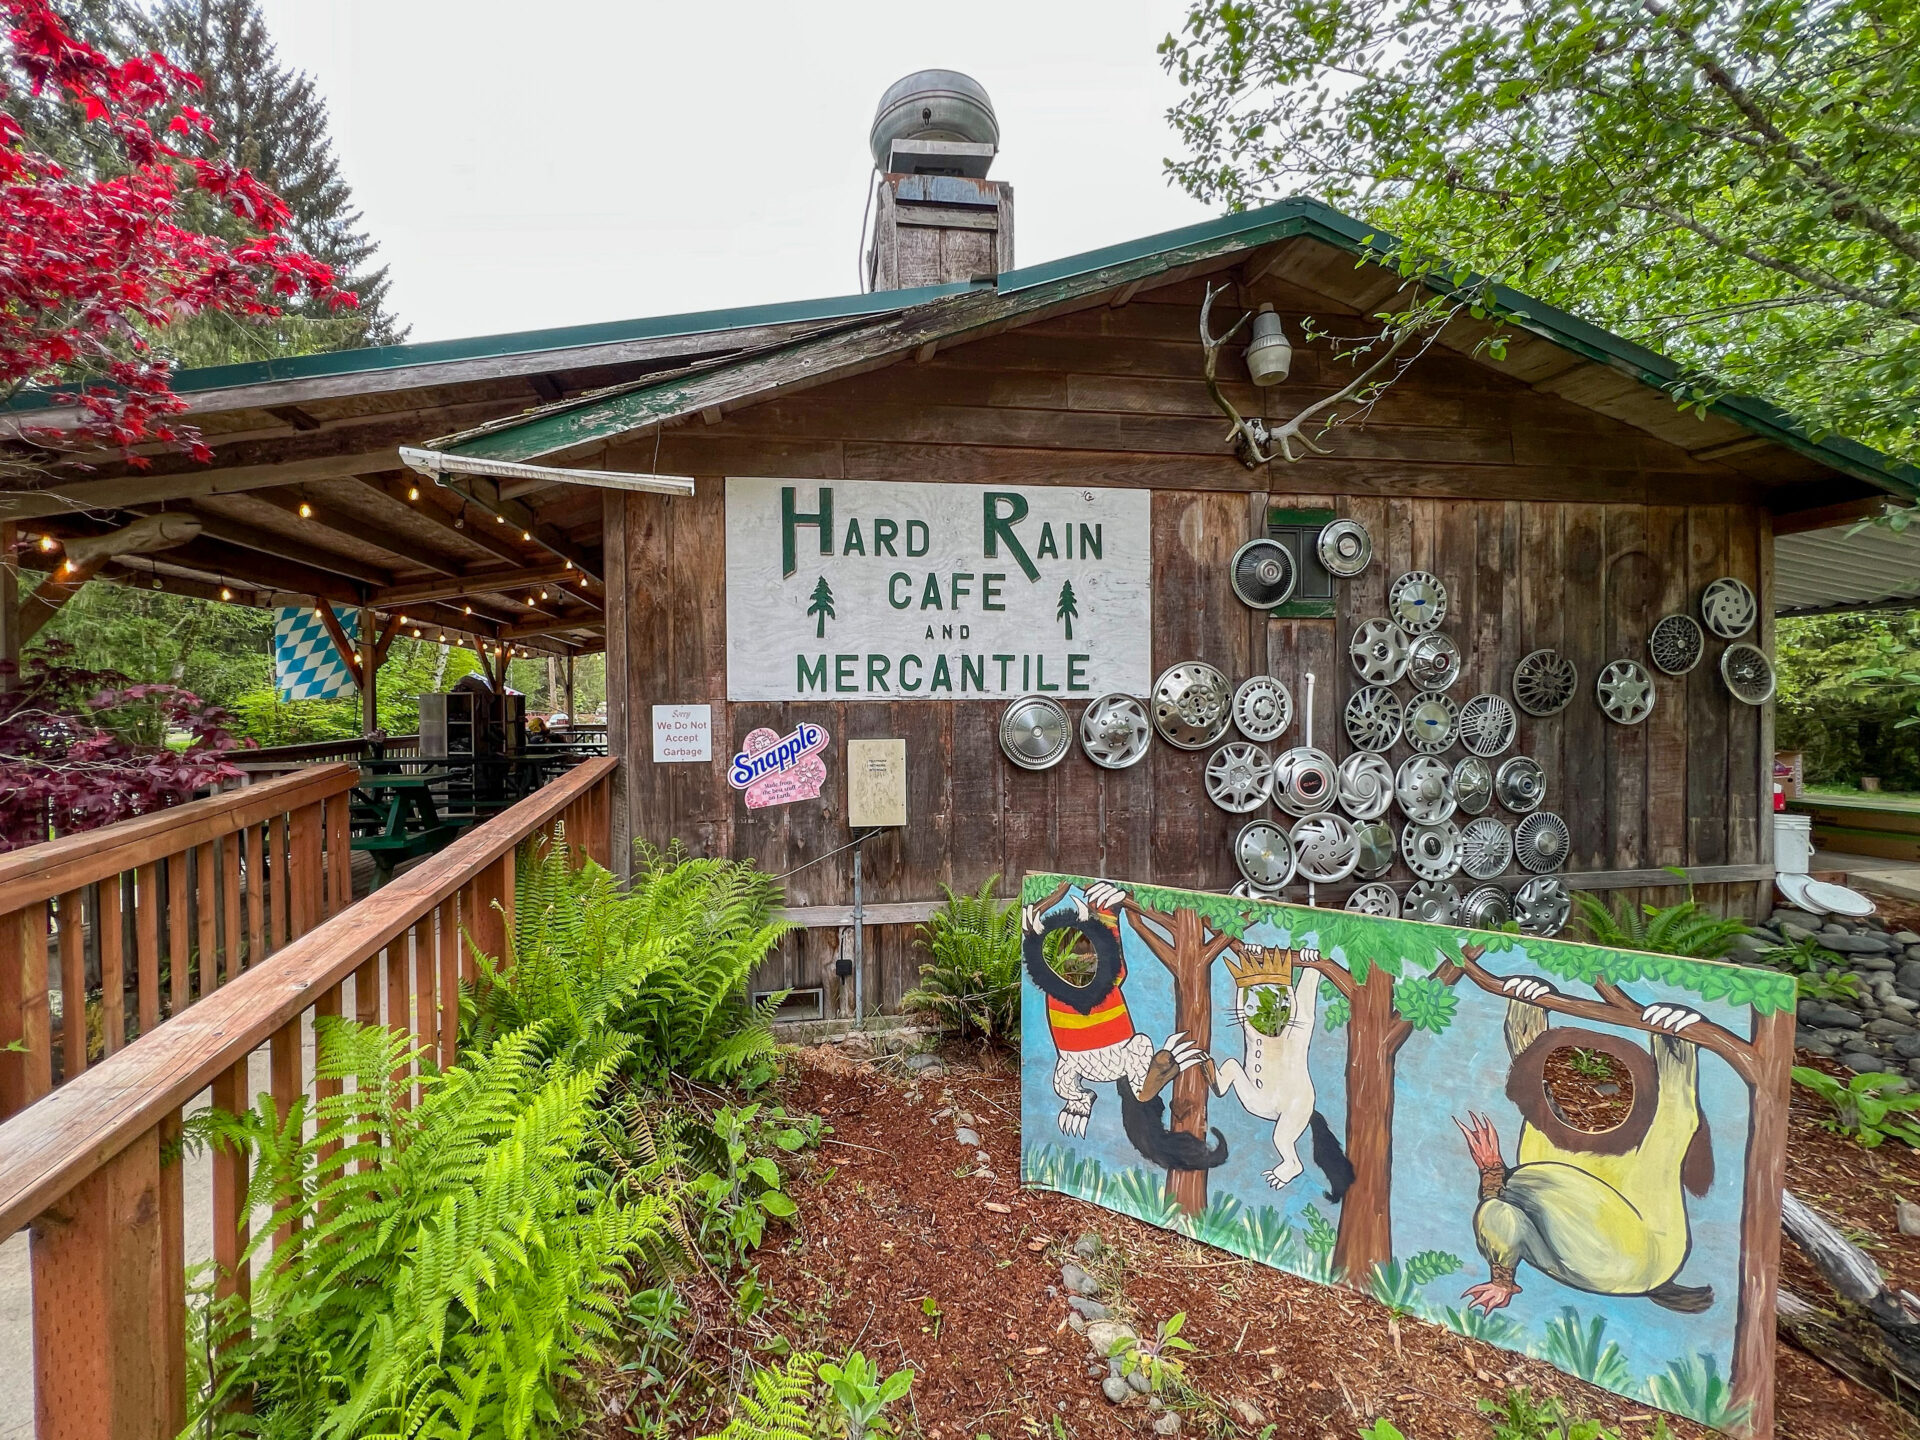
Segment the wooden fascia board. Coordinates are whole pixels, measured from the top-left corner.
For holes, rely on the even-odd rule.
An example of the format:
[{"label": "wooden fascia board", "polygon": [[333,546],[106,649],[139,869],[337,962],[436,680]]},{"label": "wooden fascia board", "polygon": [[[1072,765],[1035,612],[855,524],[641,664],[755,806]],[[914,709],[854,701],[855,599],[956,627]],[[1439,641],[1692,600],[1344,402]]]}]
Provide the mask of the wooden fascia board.
[{"label": "wooden fascia board", "polygon": [[313,458],[279,464],[248,465],[156,476],[131,475],[112,479],[66,483],[43,490],[0,492],[0,519],[17,520],[204,497],[394,468],[398,466],[397,452],[391,449],[345,455]]}]

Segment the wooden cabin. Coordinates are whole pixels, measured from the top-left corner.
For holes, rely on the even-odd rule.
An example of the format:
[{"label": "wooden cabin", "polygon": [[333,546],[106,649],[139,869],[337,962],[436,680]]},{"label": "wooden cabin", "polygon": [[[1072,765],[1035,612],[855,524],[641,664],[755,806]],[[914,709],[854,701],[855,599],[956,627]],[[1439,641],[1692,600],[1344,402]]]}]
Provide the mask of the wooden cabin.
[{"label": "wooden cabin", "polygon": [[[1772,709],[1734,697],[1717,665],[1728,642],[1708,631],[1701,663],[1675,677],[1649,663],[1648,636],[1663,616],[1698,615],[1708,584],[1732,576],[1759,597],[1749,643],[1770,647],[1777,536],[1843,524],[1917,488],[1913,472],[1841,439],[1812,440],[1770,407],[1734,396],[1697,415],[1675,408],[1668,361],[1516,294],[1501,349],[1484,322],[1457,317],[1376,401],[1285,458],[1243,463],[1205,381],[1199,312],[1211,289],[1216,336],[1247,311],[1271,304],[1293,346],[1284,383],[1249,384],[1239,335],[1219,352],[1223,396],[1273,427],[1348,383],[1355,368],[1305,328],[1363,337],[1402,282],[1379,264],[1368,226],[1304,199],[1041,265],[974,277],[979,248],[928,242],[929,231],[978,225],[963,201],[993,211],[1000,250],[1011,247],[1011,199],[977,178],[951,195],[919,177],[886,177],[891,203],[874,273],[939,282],[836,300],[188,372],[180,386],[217,453],[211,468],[163,455],[143,474],[103,458],[88,478],[0,498],[0,521],[70,539],[168,509],[204,519],[192,543],[113,559],[99,578],[202,594],[240,582],[258,604],[317,597],[366,608],[365,636],[399,625],[480,644],[608,654],[616,864],[638,843],[749,858],[782,879],[801,930],[760,983],[798,992],[795,1016],[894,1008],[918,972],[913,930],[944,894],[1040,868],[1214,889],[1239,881],[1232,845],[1250,818],[1208,798],[1208,754],[1153,740],[1139,764],[1101,769],[1074,744],[1050,769],[1012,764],[999,739],[1009,701],[1049,694],[1076,725],[1086,703],[1113,691],[1145,696],[1169,666],[1203,660],[1235,684],[1268,673],[1290,688],[1299,716],[1270,752],[1306,743],[1310,674],[1312,743],[1337,759],[1350,752],[1342,716],[1362,681],[1348,653],[1356,627],[1386,615],[1395,578],[1419,570],[1440,580],[1463,669],[1450,697],[1508,696],[1521,658],[1552,649],[1575,667],[1576,694],[1557,716],[1520,715],[1511,753],[1534,757],[1569,836],[1569,885],[1756,913],[1770,904]],[[825,732],[818,795],[756,807],[728,777],[751,734],[787,737],[806,725]],[[904,823],[855,830],[850,813],[849,743],[904,741]],[[1279,537],[1300,568],[1289,603],[1257,610],[1236,597],[1228,572],[1241,545]],[[1614,660],[1636,661],[1654,681],[1651,713],[1626,725],[1601,712],[1595,679]],[[1373,559],[1352,578],[1331,577],[1314,556],[1319,530],[1336,518],[1365,526]],[[688,744],[654,748],[677,709]],[[940,535],[907,530],[908,517],[944,516]],[[1349,884],[1315,887],[1318,903],[1343,903]]]}]

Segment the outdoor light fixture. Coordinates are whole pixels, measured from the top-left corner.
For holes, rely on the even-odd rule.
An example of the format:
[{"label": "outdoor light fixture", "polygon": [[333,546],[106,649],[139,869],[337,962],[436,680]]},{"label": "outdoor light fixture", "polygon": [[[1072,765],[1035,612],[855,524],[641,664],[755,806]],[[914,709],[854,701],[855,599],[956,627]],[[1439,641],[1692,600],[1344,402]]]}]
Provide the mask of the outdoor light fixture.
[{"label": "outdoor light fixture", "polygon": [[543,600],[548,599],[548,592],[543,588],[539,593],[539,598]]},{"label": "outdoor light fixture", "polygon": [[222,601],[229,602],[233,600],[233,593],[230,588],[223,584],[220,589],[219,596]]},{"label": "outdoor light fixture", "polygon": [[409,501],[418,501],[420,497],[420,492],[417,486],[410,486],[408,492],[408,497]]},{"label": "outdoor light fixture", "polygon": [[570,559],[565,561],[565,568],[569,570],[574,569],[573,564]]},{"label": "outdoor light fixture", "polygon": [[39,548],[44,552],[50,552],[58,548],[58,541],[51,535],[42,535],[39,540]]},{"label": "outdoor light fixture", "polygon": [[79,568],[73,560],[69,559],[63,562],[62,568],[65,572],[70,573],[74,572]]},{"label": "outdoor light fixture", "polygon": [[523,531],[523,541],[531,541],[532,537],[529,531]]},{"label": "outdoor light fixture", "polygon": [[311,518],[313,513],[311,505],[303,500],[298,507],[298,514],[300,518],[305,519]]},{"label": "outdoor light fixture", "polygon": [[471,605],[463,606],[465,614],[470,616],[473,613]]},{"label": "outdoor light fixture", "polygon": [[1253,320],[1252,337],[1246,349],[1246,361],[1252,381],[1257,386],[1272,386],[1284,382],[1289,374],[1292,352],[1281,322],[1272,305],[1263,303]]}]

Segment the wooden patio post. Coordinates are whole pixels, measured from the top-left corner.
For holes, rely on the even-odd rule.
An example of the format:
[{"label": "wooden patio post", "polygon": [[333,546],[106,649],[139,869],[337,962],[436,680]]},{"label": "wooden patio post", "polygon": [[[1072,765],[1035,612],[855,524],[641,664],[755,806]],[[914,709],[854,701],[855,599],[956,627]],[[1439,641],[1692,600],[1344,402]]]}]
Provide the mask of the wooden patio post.
[{"label": "wooden patio post", "polygon": [[377,673],[380,661],[379,646],[373,609],[363,606],[359,613],[359,636],[361,684],[361,717],[363,738],[371,735],[378,729],[377,688]]},{"label": "wooden patio post", "polygon": [[578,718],[575,708],[575,657],[570,651],[565,658],[564,675],[564,709],[569,718],[570,726],[577,728]]}]

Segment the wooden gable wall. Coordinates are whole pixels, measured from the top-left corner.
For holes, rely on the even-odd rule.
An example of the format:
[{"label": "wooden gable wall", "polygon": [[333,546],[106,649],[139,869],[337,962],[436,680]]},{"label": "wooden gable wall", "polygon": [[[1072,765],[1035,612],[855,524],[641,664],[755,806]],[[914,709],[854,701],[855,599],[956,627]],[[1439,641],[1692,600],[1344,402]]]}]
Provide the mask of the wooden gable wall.
[{"label": "wooden gable wall", "polygon": [[[609,467],[696,475],[693,498],[610,495],[606,502],[610,700],[631,833],[656,845],[678,838],[696,852],[750,857],[776,875],[846,844],[843,740],[900,735],[908,740],[910,826],[866,843],[863,899],[886,922],[869,930],[868,1004],[894,1005],[915,974],[910,925],[947,884],[965,890],[998,872],[1008,894],[1026,869],[1047,868],[1213,889],[1236,880],[1228,844],[1244,821],[1209,802],[1201,778],[1206,755],[1155,742],[1146,761],[1126,771],[1102,772],[1077,751],[1038,775],[1007,763],[995,738],[1003,701],[726,704],[723,476],[1143,486],[1153,489],[1153,669],[1199,657],[1238,679],[1265,668],[1303,697],[1302,674],[1316,672],[1315,743],[1338,757],[1348,752],[1339,715],[1358,681],[1345,650],[1354,625],[1383,613],[1391,577],[1415,567],[1436,573],[1450,589],[1449,631],[1467,656],[1454,697],[1508,691],[1514,662],[1533,648],[1560,648],[1580,667],[1581,693],[1559,718],[1522,721],[1516,752],[1533,754],[1547,771],[1548,802],[1573,830],[1573,871],[1636,872],[1667,866],[1759,866],[1772,854],[1761,802],[1770,785],[1771,712],[1734,702],[1717,675],[1718,640],[1689,677],[1661,678],[1649,722],[1622,728],[1600,714],[1591,686],[1608,659],[1646,659],[1645,637],[1660,615],[1691,610],[1709,579],[1736,574],[1766,599],[1770,519],[1750,481],[1654,438],[1445,352],[1433,351],[1379,401],[1364,427],[1341,426],[1325,442],[1336,454],[1250,472],[1223,451],[1224,424],[1200,382],[1196,283],[1080,311],[679,429],[608,453]],[[1364,521],[1376,541],[1373,566],[1342,587],[1334,620],[1265,620],[1232,596],[1226,570],[1235,548],[1262,530],[1268,505],[1329,508]],[[762,724],[783,734],[802,719],[826,725],[835,741],[821,801],[750,813],[725,781],[726,760],[743,734]],[[647,721],[653,703],[711,703],[715,758],[710,766],[652,764]],[[1341,383],[1325,344],[1296,351],[1291,381],[1270,391],[1229,387],[1249,413],[1288,414]],[[766,984],[826,985],[838,1009],[851,1005],[830,977],[839,932],[825,923],[788,946]],[[850,856],[838,856],[787,880],[790,903],[829,923],[851,899]],[[1752,876],[1699,887],[1714,904],[1750,911],[1765,893]],[[1307,297],[1270,285],[1296,339]]]}]

